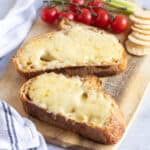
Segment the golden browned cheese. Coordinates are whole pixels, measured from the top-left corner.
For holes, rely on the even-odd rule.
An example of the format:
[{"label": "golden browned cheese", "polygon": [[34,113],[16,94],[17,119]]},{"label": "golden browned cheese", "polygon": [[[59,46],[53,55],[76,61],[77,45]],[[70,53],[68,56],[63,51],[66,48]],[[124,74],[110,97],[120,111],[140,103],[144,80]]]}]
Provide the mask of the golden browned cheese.
[{"label": "golden browned cheese", "polygon": [[63,68],[69,66],[98,66],[118,64],[122,61],[123,57],[124,50],[123,46],[119,43],[118,39],[112,34],[106,32],[102,30],[98,30],[96,31],[84,25],[77,24],[62,30],[42,35],[29,41],[22,47],[20,52],[17,55],[17,63],[19,67],[26,70],[39,69],[43,69],[50,68],[48,69]]},{"label": "golden browned cheese", "polygon": [[100,81],[97,77],[93,76],[89,76],[81,77],[77,76],[71,77],[61,74],[51,73],[45,73],[29,80],[25,83],[20,90],[20,98],[23,103],[23,106],[26,112],[31,115],[54,126],[58,127],[75,132],[85,137],[101,143],[108,144],[112,144],[117,142],[122,136],[125,130],[125,120],[121,111],[118,106],[115,102],[112,97],[102,90]]},{"label": "golden browned cheese", "polygon": [[80,81],[82,80],[78,77],[67,78],[67,77],[53,73],[49,74],[44,74],[36,78],[31,84],[28,93],[29,98],[33,101],[33,103],[45,109],[49,112],[54,112],[52,113],[60,114],[66,117],[74,120],[78,122],[82,122],[92,126],[101,127],[109,120],[111,114],[111,110],[110,112],[112,102],[110,97],[105,95],[101,92],[98,92],[94,89],[88,87],[86,82]]}]

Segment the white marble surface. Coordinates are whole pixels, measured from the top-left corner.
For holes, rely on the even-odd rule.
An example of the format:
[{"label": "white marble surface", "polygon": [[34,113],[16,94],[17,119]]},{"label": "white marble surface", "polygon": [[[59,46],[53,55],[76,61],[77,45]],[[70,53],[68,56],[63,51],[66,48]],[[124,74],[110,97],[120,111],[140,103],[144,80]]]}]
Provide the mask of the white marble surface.
[{"label": "white marble surface", "polygon": [[[150,86],[144,97],[144,100],[140,110],[133,124],[129,130],[128,133],[125,138],[121,144],[119,148],[119,150],[150,150]],[[11,8],[15,0],[0,0],[0,20],[9,10],[9,8]],[[14,51],[0,60],[0,75],[1,75],[7,65],[8,61],[9,61],[11,56],[15,51],[14,49]],[[146,8],[150,8],[150,0],[137,0],[137,2]],[[48,146],[49,150],[62,150],[64,149],[48,144]],[[0,28],[1,30],[1,26]]]}]

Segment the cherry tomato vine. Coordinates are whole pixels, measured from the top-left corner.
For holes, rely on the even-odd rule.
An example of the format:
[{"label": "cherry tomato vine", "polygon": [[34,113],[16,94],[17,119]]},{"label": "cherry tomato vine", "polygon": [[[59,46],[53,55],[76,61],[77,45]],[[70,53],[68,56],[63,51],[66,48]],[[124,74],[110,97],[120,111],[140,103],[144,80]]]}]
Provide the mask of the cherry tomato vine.
[{"label": "cherry tomato vine", "polygon": [[67,18],[65,19],[81,22],[88,25],[93,25],[95,26],[103,29],[112,31],[116,33],[120,33],[125,31],[128,27],[128,20],[126,16],[121,15],[111,16],[113,15],[109,12],[114,12],[114,10],[106,8],[104,4],[103,4],[101,0],[50,0],[46,0],[42,1],[46,4],[41,10],[41,11],[40,15],[42,20],[47,23],[50,24],[54,23],[57,20],[63,18]]}]

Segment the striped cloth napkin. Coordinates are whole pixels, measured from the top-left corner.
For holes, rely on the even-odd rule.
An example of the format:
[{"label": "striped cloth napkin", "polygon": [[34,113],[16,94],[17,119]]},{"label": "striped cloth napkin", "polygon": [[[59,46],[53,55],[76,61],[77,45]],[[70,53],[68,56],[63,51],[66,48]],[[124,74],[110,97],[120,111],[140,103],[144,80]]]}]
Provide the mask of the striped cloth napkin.
[{"label": "striped cloth napkin", "polygon": [[5,102],[0,100],[0,150],[47,150],[47,147],[45,142],[43,138],[40,133],[36,130],[36,128],[33,123],[29,120],[20,116],[16,110],[10,106]]}]

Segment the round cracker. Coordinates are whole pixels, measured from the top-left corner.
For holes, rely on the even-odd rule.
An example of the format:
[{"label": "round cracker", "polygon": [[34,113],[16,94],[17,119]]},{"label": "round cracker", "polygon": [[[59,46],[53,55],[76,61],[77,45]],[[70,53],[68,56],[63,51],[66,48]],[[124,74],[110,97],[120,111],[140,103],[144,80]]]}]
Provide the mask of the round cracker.
[{"label": "round cracker", "polygon": [[134,14],[135,16],[141,18],[145,19],[150,20],[150,11],[148,10],[139,9],[135,11]]},{"label": "round cracker", "polygon": [[134,24],[135,27],[141,29],[146,30],[150,30],[150,25],[146,25],[138,24]]},{"label": "round cracker", "polygon": [[142,56],[150,54],[150,47],[147,47],[135,44],[128,40],[125,42],[125,44],[126,48],[129,53],[137,56]]},{"label": "round cracker", "polygon": [[134,43],[140,45],[146,46],[150,46],[150,41],[146,41],[138,39],[132,35],[130,34],[128,37],[129,40]]},{"label": "round cracker", "polygon": [[138,39],[148,41],[150,41],[150,35],[143,34],[136,32],[133,31],[131,34],[132,35]]},{"label": "round cracker", "polygon": [[150,35],[150,30],[144,30],[137,28],[134,26],[131,27],[133,31],[138,32],[142,34]]},{"label": "round cracker", "polygon": [[150,20],[146,20],[142,18],[139,18],[133,15],[129,15],[131,16],[129,17],[131,20],[132,21],[135,23],[139,24],[150,25]]}]

